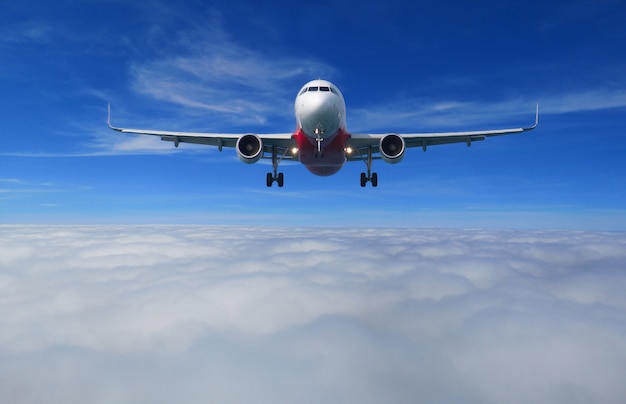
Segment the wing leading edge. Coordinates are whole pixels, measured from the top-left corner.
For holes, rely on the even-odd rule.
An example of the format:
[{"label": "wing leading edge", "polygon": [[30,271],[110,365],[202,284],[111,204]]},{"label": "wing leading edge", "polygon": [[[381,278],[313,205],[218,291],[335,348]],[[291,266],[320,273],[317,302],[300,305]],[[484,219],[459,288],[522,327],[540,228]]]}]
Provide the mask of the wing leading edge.
[{"label": "wing leading edge", "polygon": [[[417,133],[399,134],[395,133],[373,134],[352,134],[349,142],[349,146],[358,150],[371,147],[374,153],[378,153],[380,140],[388,135],[396,135],[402,137],[405,143],[406,147],[421,147],[425,150],[430,146],[445,144],[460,143],[466,143],[469,147],[473,141],[481,141],[488,137],[506,135],[530,131],[536,128],[538,124],[539,109],[537,104],[536,111],[535,122],[532,126],[516,128],[476,131],[447,132],[435,133]],[[358,155],[353,159],[361,160]]]},{"label": "wing leading edge", "polygon": [[[231,148],[235,148],[238,140],[248,134],[220,133],[186,132],[167,131],[144,129],[136,129],[117,127],[111,124],[110,104],[108,110],[108,125],[110,129],[123,133],[147,135],[160,137],[162,141],[172,141],[177,148],[180,143],[188,143],[215,146],[221,151],[223,147]],[[264,151],[270,153],[275,146],[281,151],[289,149],[296,144],[292,138],[293,133],[276,133],[274,134],[254,134],[262,140]]]}]

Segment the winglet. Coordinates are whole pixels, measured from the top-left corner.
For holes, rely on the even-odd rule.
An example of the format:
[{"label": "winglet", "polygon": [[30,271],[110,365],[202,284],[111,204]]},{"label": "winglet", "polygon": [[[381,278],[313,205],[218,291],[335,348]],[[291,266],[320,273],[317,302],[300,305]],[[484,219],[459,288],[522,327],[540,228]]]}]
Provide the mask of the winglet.
[{"label": "winglet", "polygon": [[538,126],[539,116],[539,106],[537,102],[536,107],[536,116],[534,125],[531,126],[526,128],[523,128],[524,131],[529,131],[534,129]]},{"label": "winglet", "polygon": [[108,105],[108,116],[107,123],[110,129],[112,129],[117,131],[121,131],[120,128],[119,128],[112,126],[111,121],[111,113],[110,102]]}]

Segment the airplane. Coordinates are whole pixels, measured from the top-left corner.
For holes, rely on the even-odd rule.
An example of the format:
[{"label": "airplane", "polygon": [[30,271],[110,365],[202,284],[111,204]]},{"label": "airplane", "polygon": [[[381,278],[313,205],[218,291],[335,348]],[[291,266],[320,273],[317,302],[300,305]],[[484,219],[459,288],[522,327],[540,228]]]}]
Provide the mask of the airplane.
[{"label": "airplane", "polygon": [[252,133],[242,134],[181,132],[114,127],[111,123],[110,103],[108,110],[108,126],[113,130],[125,133],[159,136],[161,140],[173,142],[176,148],[181,143],[190,143],[216,146],[221,153],[223,147],[234,148],[240,160],[245,163],[252,164],[263,158],[272,160],[273,171],[266,174],[266,186],[270,188],[275,181],[280,188],[284,186],[284,174],[278,171],[279,164],[284,160],[293,160],[301,162],[312,174],[320,176],[329,176],[337,173],[347,161],[361,161],[365,163],[367,171],[360,174],[360,187],[365,187],[368,182],[374,187],[378,187],[378,174],[372,171],[372,161],[381,159],[387,163],[395,164],[403,160],[406,148],[421,147],[425,152],[429,146],[456,143],[466,143],[469,148],[474,141],[481,141],[488,137],[526,132],[535,129],[538,124],[539,109],[537,104],[535,123],[530,127],[477,131],[430,133],[407,133],[355,134],[348,132],[346,125],[346,106],[344,98],[338,87],[329,81],[318,79],[306,83],[297,94],[295,101],[296,130],[290,133],[256,134]]}]

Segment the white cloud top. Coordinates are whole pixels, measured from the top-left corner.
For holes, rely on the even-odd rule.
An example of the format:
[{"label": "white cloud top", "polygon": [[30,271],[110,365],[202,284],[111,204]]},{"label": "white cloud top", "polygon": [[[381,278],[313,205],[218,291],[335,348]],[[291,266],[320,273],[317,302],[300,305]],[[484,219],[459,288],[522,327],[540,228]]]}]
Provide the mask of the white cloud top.
[{"label": "white cloud top", "polygon": [[297,402],[301,403],[338,402],[621,402],[624,398],[623,381],[626,377],[626,272],[626,237],[621,233],[382,229],[316,229],[149,226],[0,226],[0,402]]}]

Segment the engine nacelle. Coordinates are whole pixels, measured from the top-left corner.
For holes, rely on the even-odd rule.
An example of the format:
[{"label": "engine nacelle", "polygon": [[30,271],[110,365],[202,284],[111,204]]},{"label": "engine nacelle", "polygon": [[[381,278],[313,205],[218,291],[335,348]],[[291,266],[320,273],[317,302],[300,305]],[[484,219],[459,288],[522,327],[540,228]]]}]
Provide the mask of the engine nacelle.
[{"label": "engine nacelle", "polygon": [[384,161],[388,163],[394,164],[398,163],[403,159],[405,150],[405,144],[404,140],[401,136],[394,134],[389,134],[381,138],[379,146],[381,156]]},{"label": "engine nacelle", "polygon": [[237,154],[241,161],[247,164],[252,164],[257,162],[262,157],[263,153],[263,147],[261,138],[252,134],[248,134],[241,137],[237,140],[236,147]]}]

